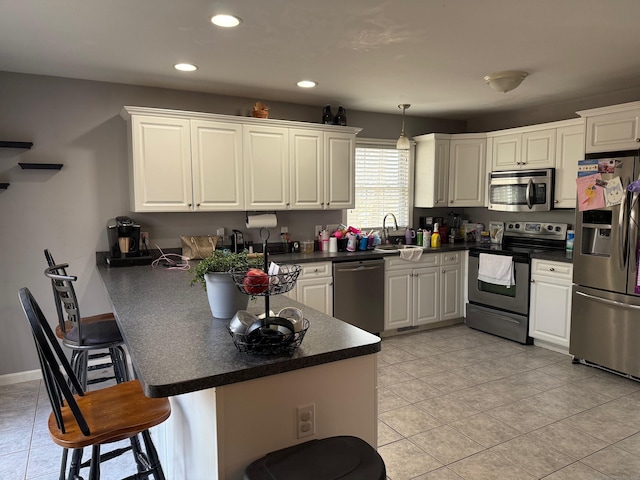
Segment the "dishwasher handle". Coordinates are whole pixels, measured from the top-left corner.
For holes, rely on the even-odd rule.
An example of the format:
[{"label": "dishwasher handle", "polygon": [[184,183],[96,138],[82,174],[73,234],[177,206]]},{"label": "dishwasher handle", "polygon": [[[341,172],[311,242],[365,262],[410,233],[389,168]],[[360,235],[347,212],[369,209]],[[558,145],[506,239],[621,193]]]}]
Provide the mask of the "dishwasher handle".
[{"label": "dishwasher handle", "polygon": [[337,271],[342,272],[358,272],[377,269],[382,268],[382,265],[366,266],[361,265],[356,267],[350,268],[338,268]]}]

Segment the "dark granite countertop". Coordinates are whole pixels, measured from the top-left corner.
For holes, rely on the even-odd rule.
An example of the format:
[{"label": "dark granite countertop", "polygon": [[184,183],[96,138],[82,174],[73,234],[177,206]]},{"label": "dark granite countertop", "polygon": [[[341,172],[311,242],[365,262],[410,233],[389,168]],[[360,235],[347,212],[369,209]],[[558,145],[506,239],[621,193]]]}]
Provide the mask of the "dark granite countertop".
[{"label": "dark granite countertop", "polygon": [[[147,395],[151,397],[165,397],[244,381],[317,365],[375,353],[380,350],[380,339],[376,336],[282,296],[270,297],[270,308],[276,312],[284,306],[298,306],[310,322],[310,327],[301,345],[291,357],[267,357],[238,352],[226,328],[228,321],[212,317],[205,291],[198,285],[190,286],[191,272],[150,266],[109,267],[103,262],[98,262],[98,270],[104,282],[132,360]],[[249,302],[249,309],[259,313],[265,311],[261,297],[256,303]]]}]

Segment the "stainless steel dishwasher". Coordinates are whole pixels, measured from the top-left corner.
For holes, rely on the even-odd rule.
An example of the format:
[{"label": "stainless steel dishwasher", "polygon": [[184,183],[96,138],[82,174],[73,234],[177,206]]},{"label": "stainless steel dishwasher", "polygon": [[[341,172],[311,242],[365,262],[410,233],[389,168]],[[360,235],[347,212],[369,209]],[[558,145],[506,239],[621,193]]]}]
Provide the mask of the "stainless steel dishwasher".
[{"label": "stainless steel dishwasher", "polygon": [[377,334],[384,330],[384,259],[351,261],[333,264],[333,281],[334,317],[344,321],[369,332]]}]

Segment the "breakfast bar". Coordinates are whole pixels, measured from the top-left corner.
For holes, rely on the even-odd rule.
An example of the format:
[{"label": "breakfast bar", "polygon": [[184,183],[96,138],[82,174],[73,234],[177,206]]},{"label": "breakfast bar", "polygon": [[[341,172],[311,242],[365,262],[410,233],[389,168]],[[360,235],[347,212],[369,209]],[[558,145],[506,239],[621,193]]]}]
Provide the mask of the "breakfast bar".
[{"label": "breakfast bar", "polygon": [[[146,394],[151,397],[169,397],[172,408],[171,418],[153,432],[166,477],[178,480],[241,479],[244,468],[254,460],[272,451],[312,439],[340,435],[355,435],[376,447],[377,425],[376,353],[380,350],[380,338],[283,296],[270,297],[270,306],[275,312],[286,306],[299,307],[311,324],[301,345],[290,357],[259,356],[238,352],[227,329],[228,320],[213,318],[208,303],[206,293],[199,285],[190,286],[191,272],[161,267],[139,266],[114,268],[98,263],[98,270],[105,286],[132,360],[133,366]],[[299,432],[297,409],[311,407],[315,413],[312,432]],[[249,301],[248,310],[258,313],[264,312],[263,298]]]}]

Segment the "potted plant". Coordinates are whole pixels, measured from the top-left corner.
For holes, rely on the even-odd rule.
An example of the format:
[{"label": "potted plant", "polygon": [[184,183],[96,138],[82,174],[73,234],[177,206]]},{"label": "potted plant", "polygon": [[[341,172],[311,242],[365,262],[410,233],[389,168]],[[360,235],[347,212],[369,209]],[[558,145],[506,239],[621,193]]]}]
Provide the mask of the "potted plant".
[{"label": "potted plant", "polygon": [[217,318],[231,318],[237,311],[246,309],[249,301],[249,296],[241,292],[236,286],[233,278],[229,272],[234,268],[243,267],[261,267],[264,259],[256,257],[249,258],[247,252],[233,253],[227,250],[214,250],[212,255],[203,259],[198,263],[193,271],[192,285],[199,283],[206,289],[213,316]]}]

